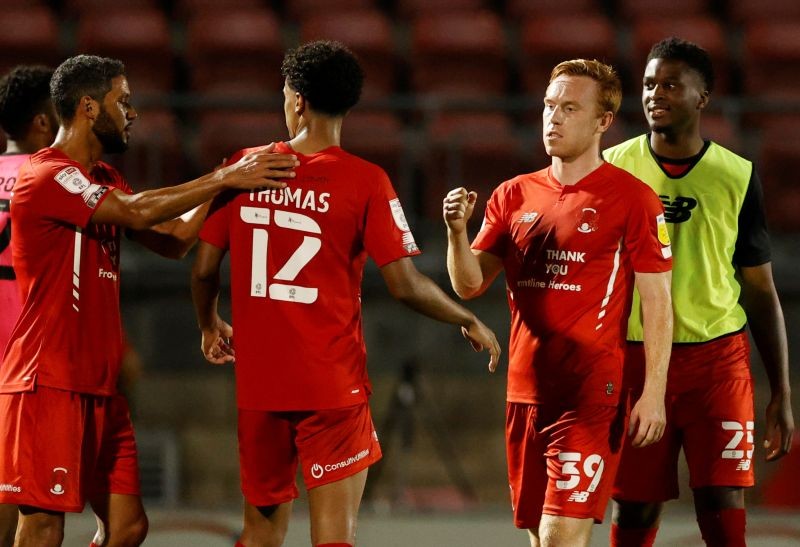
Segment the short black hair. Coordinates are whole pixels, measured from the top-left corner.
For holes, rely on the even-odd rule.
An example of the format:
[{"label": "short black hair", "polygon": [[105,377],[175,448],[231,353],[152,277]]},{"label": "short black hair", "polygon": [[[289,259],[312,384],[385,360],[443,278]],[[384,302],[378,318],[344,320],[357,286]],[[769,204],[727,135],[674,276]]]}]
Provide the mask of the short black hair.
[{"label": "short black hair", "polygon": [[13,141],[24,138],[34,117],[38,114],[47,112],[50,100],[50,83],[53,72],[52,68],[39,65],[21,65],[14,68],[0,79],[0,125]]},{"label": "short black hair", "polygon": [[713,91],[715,80],[711,58],[706,50],[697,44],[675,37],[669,37],[655,44],[651,49],[647,58],[648,63],[653,59],[658,58],[682,61],[699,74],[703,80],[707,91]]},{"label": "short black hair", "polygon": [[363,71],[355,55],[342,43],[331,41],[314,41],[303,45],[287,53],[282,64],[281,72],[291,88],[301,94],[309,103],[312,109],[318,112],[334,116],[344,115],[360,100],[364,77]]},{"label": "short black hair", "polygon": [[120,60],[90,55],[78,55],[65,60],[55,71],[51,81],[50,91],[56,112],[62,123],[70,121],[74,118],[81,96],[89,96],[100,103],[112,87],[111,80],[116,77],[125,75],[125,66]]}]

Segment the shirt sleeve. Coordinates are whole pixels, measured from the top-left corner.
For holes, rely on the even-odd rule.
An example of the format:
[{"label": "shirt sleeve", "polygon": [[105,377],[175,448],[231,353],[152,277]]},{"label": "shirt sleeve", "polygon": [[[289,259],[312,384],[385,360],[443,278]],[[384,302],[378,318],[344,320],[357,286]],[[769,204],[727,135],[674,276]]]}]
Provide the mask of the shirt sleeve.
[{"label": "shirt sleeve", "polygon": [[85,172],[77,165],[65,162],[42,170],[39,175],[45,179],[36,185],[35,191],[38,195],[36,203],[44,217],[81,227],[86,227],[98,205],[107,197],[114,188],[113,186],[93,182]]},{"label": "shirt sleeve", "polygon": [[753,169],[744,200],[738,219],[738,231],[733,258],[734,264],[741,267],[751,267],[761,265],[771,261],[771,248],[765,215],[763,191],[759,177]]},{"label": "shirt sleeve", "polygon": [[471,246],[472,249],[488,252],[499,257],[505,256],[507,246],[509,239],[509,231],[505,219],[505,202],[502,191],[503,185],[494,190],[490,197],[485,210],[483,222],[479,231]]},{"label": "shirt sleeve", "polygon": [[629,209],[629,217],[624,242],[625,246],[629,253],[634,272],[642,273],[657,273],[672,270],[672,255],[669,235],[665,219],[663,206],[655,192],[641,182],[640,190],[637,194],[639,203],[631,203]]},{"label": "shirt sleeve", "polygon": [[229,220],[230,214],[230,205],[233,196],[228,192],[223,192],[214,199],[198,236],[199,239],[221,249],[229,249],[230,224]]},{"label": "shirt sleeve", "polygon": [[372,187],[372,191],[368,197],[364,231],[364,248],[379,268],[403,257],[418,255],[420,251],[406,220],[402,206],[388,177],[383,170],[379,170]]}]

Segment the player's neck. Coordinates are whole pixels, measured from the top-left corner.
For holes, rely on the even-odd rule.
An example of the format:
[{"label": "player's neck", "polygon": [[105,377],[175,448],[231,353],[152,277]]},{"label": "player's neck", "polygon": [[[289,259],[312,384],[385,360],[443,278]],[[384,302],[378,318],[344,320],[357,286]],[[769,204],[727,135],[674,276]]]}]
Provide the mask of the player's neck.
[{"label": "player's neck", "polygon": [[340,146],[341,136],[342,117],[333,118],[329,117],[313,117],[315,118],[305,119],[303,124],[293,139],[288,143],[294,151],[304,155],[313,154],[330,147],[335,146]]},{"label": "player's neck", "polygon": [[574,185],[584,178],[603,164],[598,145],[592,147],[577,157],[564,158],[552,156],[552,161],[551,174],[561,185]]},{"label": "player's neck", "polygon": [[684,131],[675,130],[661,131],[654,131],[650,133],[650,145],[654,153],[660,157],[672,159],[683,159],[695,156],[702,150],[705,144],[700,134],[698,123]]},{"label": "player's neck", "polygon": [[102,146],[95,135],[91,132],[91,128],[87,131],[74,126],[68,127],[61,126],[52,147],[59,150],[74,161],[80,164],[88,170],[91,170],[96,162],[100,160],[102,156]]},{"label": "player's neck", "polygon": [[7,144],[5,154],[32,154],[50,145],[52,136],[30,130],[25,137],[18,140],[9,140]]}]

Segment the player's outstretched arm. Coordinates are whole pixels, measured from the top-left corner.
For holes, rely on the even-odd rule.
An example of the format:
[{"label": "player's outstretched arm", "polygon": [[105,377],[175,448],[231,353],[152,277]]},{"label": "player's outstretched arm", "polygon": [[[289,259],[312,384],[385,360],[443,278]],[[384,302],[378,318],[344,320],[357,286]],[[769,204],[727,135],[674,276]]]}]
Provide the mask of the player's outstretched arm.
[{"label": "player's outstretched arm", "polygon": [[[176,218],[163,222],[144,230],[128,230],[129,238],[162,256],[178,259],[183,258],[189,251],[195,243],[212,201],[209,200]],[[281,169],[288,155],[274,154],[275,144],[274,142],[263,148],[261,152],[273,153],[273,165],[274,169]],[[220,165],[215,168],[215,172],[227,167],[224,159]],[[276,181],[271,181],[267,186],[272,186]]]},{"label": "player's outstretched arm", "polygon": [[294,177],[293,169],[298,163],[294,155],[271,153],[263,150],[246,155],[236,163],[177,186],[161,188],[128,195],[121,192],[113,192],[99,204],[91,218],[91,222],[98,223],[114,224],[135,230],[144,230],[163,222],[171,220],[208,201],[224,190],[231,189],[246,190],[265,187],[272,188],[283,188],[287,183],[279,179]]},{"label": "player's outstretched arm", "polygon": [[232,341],[233,328],[218,316],[218,302],[220,283],[220,267],[226,251],[202,240],[198,245],[197,253],[191,276],[191,284],[192,298],[199,327],[201,331],[201,350],[205,358],[213,364],[223,364],[233,362],[235,358]]},{"label": "player's outstretched arm", "polygon": [[502,268],[502,263],[499,258],[489,253],[474,251],[470,248],[466,229],[467,223],[472,214],[477,197],[477,192],[468,192],[464,187],[451,190],[443,200],[443,215],[448,231],[447,267],[453,289],[460,298],[469,299],[476,297],[483,293],[497,276]]},{"label": "player's outstretched arm", "polygon": [[382,275],[392,296],[419,313],[440,321],[461,326],[462,333],[470,342],[476,351],[487,350],[490,354],[489,369],[492,373],[496,369],[501,351],[495,334],[478,319],[473,313],[451,299],[429,278],[418,271],[410,258],[405,257],[390,263],[381,268]]},{"label": "player's outstretched arm", "polygon": [[771,262],[758,266],[740,268],[742,287],[743,304],[747,315],[749,327],[759,352],[770,382],[771,398],[766,410],[766,426],[764,446],[767,451],[766,457],[767,461],[773,461],[782,457],[790,451],[794,428],[794,424],[790,399],[789,365],[787,337],[782,309],[773,280]]},{"label": "player's outstretched arm", "polygon": [[641,299],[645,356],[646,360],[646,376],[642,395],[632,408],[629,425],[629,435],[633,435],[632,446],[643,447],[654,443],[661,439],[666,425],[665,394],[673,328],[673,314],[671,298],[671,271],[657,273],[635,273],[635,283]]}]

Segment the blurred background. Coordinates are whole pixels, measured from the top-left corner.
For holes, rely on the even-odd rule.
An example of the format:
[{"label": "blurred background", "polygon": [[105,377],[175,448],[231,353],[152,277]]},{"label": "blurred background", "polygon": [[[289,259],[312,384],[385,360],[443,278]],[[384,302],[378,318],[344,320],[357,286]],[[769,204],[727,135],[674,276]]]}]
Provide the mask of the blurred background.
[{"label": "blurred background", "polygon": [[[646,130],[639,96],[645,57],[652,43],[673,34],[704,45],[714,59],[718,83],[702,122],[704,135],[754,161],[763,181],[768,218],[773,235],[775,276],[784,307],[793,364],[800,344],[800,180],[800,2],[789,0],[125,0],[0,0],[0,72],[20,63],[56,64],[76,52],[112,56],[124,60],[139,118],[132,129],[131,148],[124,157],[111,158],[137,190],[179,183],[209,170],[235,150],[285,138],[279,65],[286,49],[319,37],[343,41],[359,55],[367,75],[363,102],[346,118],[343,147],[381,165],[391,175],[423,254],[415,263],[448,290],[441,199],[448,189],[462,184],[479,191],[482,206],[494,186],[517,173],[543,168],[548,162],[541,143],[541,101],[552,66],[563,60],[582,56],[611,62],[622,74],[626,100],[603,146],[612,145]],[[486,357],[472,353],[455,329],[422,319],[391,300],[372,265],[365,276],[363,299],[370,374],[376,387],[371,406],[387,457],[370,476],[364,512],[382,516],[497,511],[510,528],[503,444],[505,363],[493,377],[486,372]],[[155,258],[128,244],[123,262],[123,315],[139,378],[130,389],[148,505],[168,513],[178,508],[237,510],[239,502],[233,370],[213,367],[202,360],[188,289],[190,258],[179,263]],[[792,515],[800,509],[800,448],[779,463],[766,465],[760,445],[757,449],[758,486],[748,493],[749,503],[770,514]],[[483,298],[469,305],[507,342],[508,314],[501,280]],[[768,393],[766,378],[756,357],[757,435],[761,432]],[[690,507],[686,483],[679,507]],[[800,375],[793,366],[795,393]]]}]

